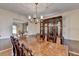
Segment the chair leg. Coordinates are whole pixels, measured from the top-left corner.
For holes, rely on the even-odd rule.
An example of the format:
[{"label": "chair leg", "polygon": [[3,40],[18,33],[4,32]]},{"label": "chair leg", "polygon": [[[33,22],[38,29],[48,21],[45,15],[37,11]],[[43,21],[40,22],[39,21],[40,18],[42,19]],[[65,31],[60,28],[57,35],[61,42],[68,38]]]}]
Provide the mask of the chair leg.
[{"label": "chair leg", "polygon": [[13,56],[15,56],[15,48],[13,46]]}]

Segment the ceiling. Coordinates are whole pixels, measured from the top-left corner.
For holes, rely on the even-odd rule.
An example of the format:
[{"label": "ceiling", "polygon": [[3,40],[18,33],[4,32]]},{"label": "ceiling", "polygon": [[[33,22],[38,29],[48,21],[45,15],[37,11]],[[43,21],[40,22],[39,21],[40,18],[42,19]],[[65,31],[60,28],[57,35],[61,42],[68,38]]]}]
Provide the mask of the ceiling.
[{"label": "ceiling", "polygon": [[[38,9],[37,7],[39,17],[41,15],[45,16],[46,15],[57,13],[69,11],[75,9],[79,9],[79,3],[38,3],[38,7],[37,5]],[[14,12],[16,12],[22,15],[25,15],[26,17],[30,15],[31,15],[31,16],[35,14],[35,4],[33,3],[0,3],[0,8]]]}]

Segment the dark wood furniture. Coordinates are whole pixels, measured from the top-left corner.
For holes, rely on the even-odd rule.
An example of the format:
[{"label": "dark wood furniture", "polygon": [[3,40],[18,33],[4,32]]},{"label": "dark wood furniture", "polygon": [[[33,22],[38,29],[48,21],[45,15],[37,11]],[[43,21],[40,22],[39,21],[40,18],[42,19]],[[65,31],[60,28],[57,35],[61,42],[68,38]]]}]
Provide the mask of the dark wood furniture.
[{"label": "dark wood furniture", "polygon": [[27,55],[33,56],[32,52],[33,51],[28,48],[26,48],[24,44],[20,44],[19,40],[14,38],[12,35],[11,37],[10,37],[13,49],[13,55],[16,56],[25,56],[25,52],[26,50],[28,54]]},{"label": "dark wood furniture", "polygon": [[13,54],[15,57],[16,52],[15,45],[15,38],[12,36],[10,36],[11,41],[13,50]]},{"label": "dark wood furniture", "polygon": [[17,56],[15,55],[20,56],[20,51],[19,47],[20,49],[20,45],[19,41],[12,36],[10,37],[13,49],[13,55],[15,56]]},{"label": "dark wood furniture", "polygon": [[[61,44],[63,44],[63,40],[62,29],[62,16],[56,16],[58,17],[48,18],[41,21],[40,22],[40,39],[44,40],[45,38],[46,37],[47,37],[47,41],[48,41],[52,40],[55,44],[56,42],[57,36],[60,36],[61,42]],[[59,24],[59,25],[58,26],[58,24]],[[61,31],[58,31],[59,30]]]}]

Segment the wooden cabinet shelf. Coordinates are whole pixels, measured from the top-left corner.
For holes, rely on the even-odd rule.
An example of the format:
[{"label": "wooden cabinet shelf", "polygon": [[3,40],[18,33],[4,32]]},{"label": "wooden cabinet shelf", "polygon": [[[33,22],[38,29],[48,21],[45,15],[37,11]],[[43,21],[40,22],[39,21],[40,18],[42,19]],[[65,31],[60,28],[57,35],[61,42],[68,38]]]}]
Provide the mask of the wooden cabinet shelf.
[{"label": "wooden cabinet shelf", "polygon": [[[57,38],[57,36],[59,36],[62,37],[62,16],[54,17],[53,18],[44,19],[42,22],[40,22],[40,38],[42,34],[42,39],[44,40],[45,39],[45,35],[47,37],[47,41],[49,41],[51,37],[53,41],[56,42],[56,38]],[[62,38],[61,41],[62,41]],[[62,45],[62,42],[61,42]],[[59,24],[59,25],[58,24]],[[57,26],[58,25],[58,26]],[[46,34],[47,34],[47,35]]]}]

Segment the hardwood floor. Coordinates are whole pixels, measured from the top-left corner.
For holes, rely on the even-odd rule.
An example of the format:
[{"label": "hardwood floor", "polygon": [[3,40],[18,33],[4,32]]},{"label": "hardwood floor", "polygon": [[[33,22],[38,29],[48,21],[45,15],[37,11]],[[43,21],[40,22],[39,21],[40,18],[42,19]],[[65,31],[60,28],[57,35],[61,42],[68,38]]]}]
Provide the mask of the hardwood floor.
[{"label": "hardwood floor", "polygon": [[[24,39],[20,40],[20,43],[22,43],[27,47],[32,50],[33,55],[36,56],[34,55],[39,56],[67,56],[68,54],[68,48],[62,45],[53,43],[52,42],[42,41],[37,40],[37,38],[33,37],[29,40],[28,38],[26,39]],[[12,50],[10,49],[6,51],[0,53],[1,56],[11,56],[12,54]]]},{"label": "hardwood floor", "polygon": [[[11,48],[11,43],[10,40],[0,40],[0,49],[1,49],[1,51],[0,51],[0,56],[4,55],[3,56],[11,56],[12,55],[12,50],[8,50],[8,51],[6,49],[8,49]],[[79,53],[79,48],[78,45],[79,45],[79,41],[66,40],[65,38],[64,43],[66,45],[69,46],[69,49],[71,51]],[[35,36],[28,36],[27,40],[25,41],[24,39],[24,42],[26,42],[28,40],[29,42],[32,42],[33,39],[35,39]],[[76,56],[71,54],[71,56]],[[5,51],[2,51],[2,49],[5,50]],[[6,43],[3,43],[3,42],[6,42]],[[38,37],[37,39],[39,39]],[[5,51],[7,51],[5,52]],[[34,45],[34,44],[33,44]],[[1,46],[2,45],[2,46]],[[27,46],[28,47],[28,46]]]},{"label": "hardwood floor", "polygon": [[0,56],[12,56],[12,48],[8,48],[8,49],[0,51]]}]

